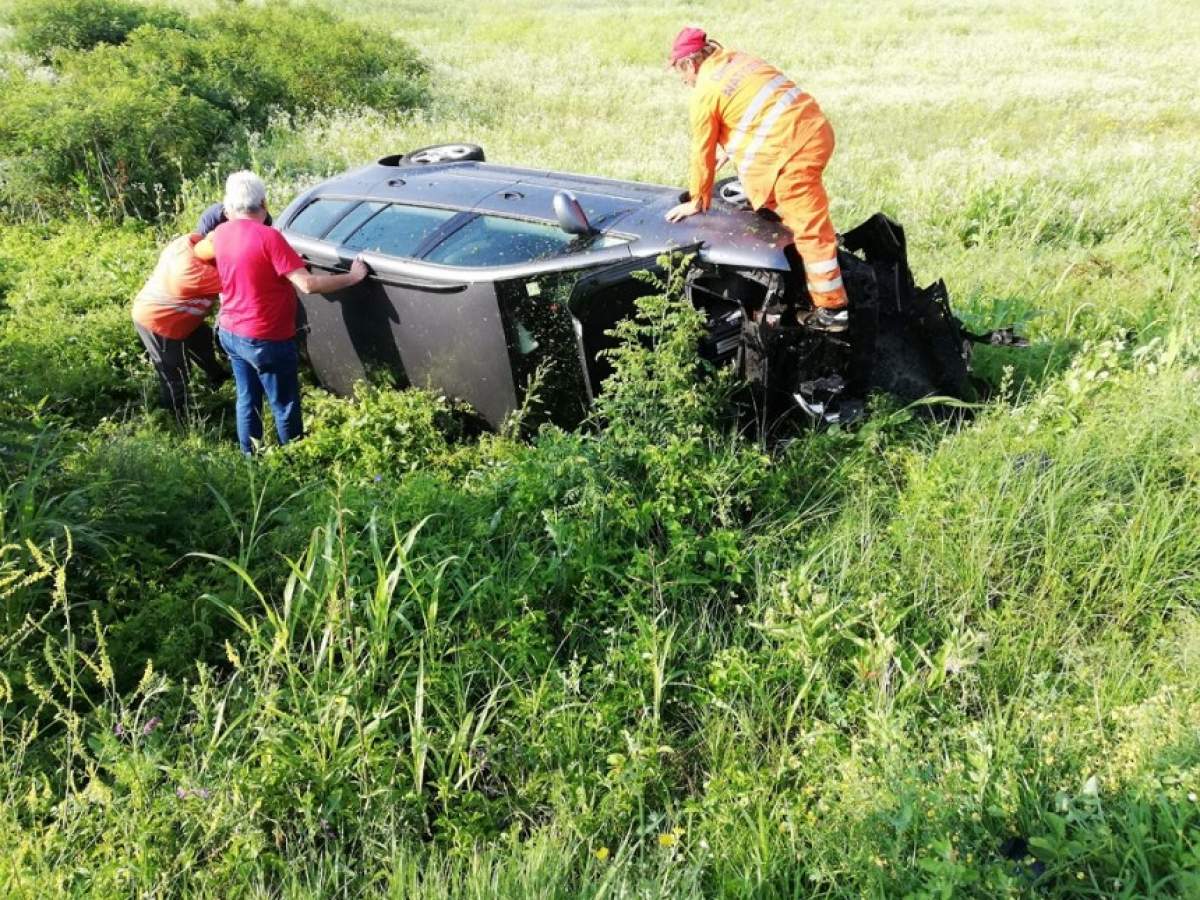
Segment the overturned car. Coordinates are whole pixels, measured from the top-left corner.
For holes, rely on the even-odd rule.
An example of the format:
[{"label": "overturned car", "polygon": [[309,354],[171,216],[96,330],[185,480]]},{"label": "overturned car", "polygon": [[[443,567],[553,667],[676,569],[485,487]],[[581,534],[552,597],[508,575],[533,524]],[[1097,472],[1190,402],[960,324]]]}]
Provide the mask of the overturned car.
[{"label": "overturned car", "polygon": [[839,259],[851,304],[849,331],[832,335],[803,326],[805,311],[811,308],[789,231],[777,221],[749,210],[735,181],[721,182],[711,211],[672,225],[663,214],[681,199],[677,188],[489,164],[478,146],[453,143],[396,155],[323,182],[297,197],[278,218],[281,231],[314,271],[342,271],[360,254],[372,269],[368,280],[340,294],[300,296],[303,349],[320,384],[337,393],[348,393],[355,382],[382,371],[400,385],[430,386],[468,403],[494,428],[522,404],[536,372],[548,373],[537,388],[540,406],[552,420],[568,427],[580,422],[609,371],[604,351],[613,345],[612,326],[635,313],[636,299],[655,289],[634,273],[657,269],[660,255],[676,249],[696,254],[687,281],[687,298],[707,315],[707,336],[698,352],[718,365],[736,365],[755,388],[762,416],[774,420],[800,410],[817,420],[838,421],[857,415],[869,391],[886,390],[906,402],[930,395],[971,398],[970,342],[1010,342],[1011,333],[970,334],[953,315],[942,282],[918,289],[908,267],[903,229],[880,214],[841,236]]}]

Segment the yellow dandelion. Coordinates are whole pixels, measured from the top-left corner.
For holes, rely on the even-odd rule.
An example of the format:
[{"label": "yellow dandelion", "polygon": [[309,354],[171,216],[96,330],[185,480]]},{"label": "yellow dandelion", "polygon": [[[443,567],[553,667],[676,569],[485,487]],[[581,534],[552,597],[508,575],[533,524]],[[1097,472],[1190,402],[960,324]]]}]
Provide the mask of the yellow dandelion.
[{"label": "yellow dandelion", "polygon": [[674,833],[663,833],[658,836],[658,842],[661,848],[669,848],[677,844],[678,838]]},{"label": "yellow dandelion", "polygon": [[608,847],[602,846],[594,851],[594,854],[597,860],[604,862],[610,857],[610,851]]}]

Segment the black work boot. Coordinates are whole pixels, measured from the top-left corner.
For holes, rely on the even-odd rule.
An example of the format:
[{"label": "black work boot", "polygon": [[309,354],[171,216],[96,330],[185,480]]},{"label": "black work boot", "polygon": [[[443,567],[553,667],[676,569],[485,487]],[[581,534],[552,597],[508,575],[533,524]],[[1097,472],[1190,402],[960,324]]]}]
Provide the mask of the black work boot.
[{"label": "black work boot", "polygon": [[848,309],[844,308],[835,310],[815,307],[806,313],[798,313],[797,317],[800,324],[811,330],[829,333],[839,333],[844,332],[848,329],[849,321]]}]

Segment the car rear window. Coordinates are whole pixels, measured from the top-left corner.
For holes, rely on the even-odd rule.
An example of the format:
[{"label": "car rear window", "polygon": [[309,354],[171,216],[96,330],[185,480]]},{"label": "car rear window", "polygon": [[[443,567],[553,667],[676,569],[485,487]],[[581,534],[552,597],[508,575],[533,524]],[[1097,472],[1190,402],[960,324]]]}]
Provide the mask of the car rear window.
[{"label": "car rear window", "polygon": [[348,248],[404,257],[411,257],[423,241],[441,225],[458,213],[453,210],[401,205],[391,205],[377,213],[342,242]]},{"label": "car rear window", "polygon": [[303,208],[289,223],[288,230],[301,235],[317,238],[321,238],[329,228],[355,201],[351,200],[316,199]]},{"label": "car rear window", "polygon": [[469,267],[484,267],[517,264],[558,255],[569,251],[574,238],[556,226],[494,216],[479,216],[451,234],[424,256],[425,261],[446,265]]}]

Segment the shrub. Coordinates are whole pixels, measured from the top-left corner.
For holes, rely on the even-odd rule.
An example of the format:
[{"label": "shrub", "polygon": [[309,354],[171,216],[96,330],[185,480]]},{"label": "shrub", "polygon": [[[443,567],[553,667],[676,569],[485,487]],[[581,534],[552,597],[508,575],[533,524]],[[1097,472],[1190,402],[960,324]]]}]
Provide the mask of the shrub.
[{"label": "shrub", "polygon": [[162,216],[177,196],[184,179],[198,175],[208,163],[244,142],[249,133],[265,127],[272,112],[301,113],[370,105],[389,112],[414,106],[424,97],[423,65],[409,47],[385,34],[340,21],[327,12],[279,3],[255,8],[229,8],[188,22],[187,30],[150,23],[122,33],[123,42],[76,49],[43,45],[41,53],[52,56],[53,73],[9,71],[0,82],[0,118],[6,125],[0,136],[0,197],[11,219],[71,210],[94,215]]},{"label": "shrub", "polygon": [[596,417],[606,423],[608,435],[615,440],[648,445],[673,437],[699,433],[715,424],[728,399],[731,374],[727,369],[711,381],[697,378],[697,349],[704,332],[704,315],[683,300],[685,279],[691,257],[660,257],[664,278],[646,273],[645,277],[663,292],[638,300],[638,317],[620,322],[614,331],[623,341],[609,353],[614,375],[607,380],[596,404]]},{"label": "shrub", "polygon": [[134,29],[144,25],[153,25],[160,28],[185,28],[186,17],[174,10],[165,7],[121,0],[18,0],[13,5],[10,20],[14,33],[14,42],[17,47],[47,62],[60,50],[86,50],[101,44],[121,44]]},{"label": "shrub", "polygon": [[9,160],[0,190],[11,214],[44,213],[64,206],[92,215],[114,212],[148,215],[157,212],[178,190],[184,177],[196,173],[228,135],[231,118],[221,110],[150,72],[126,73],[120,63],[119,48],[106,47],[87,55],[86,65],[73,62],[56,83],[11,76],[0,84],[0,116],[7,124],[0,138],[0,152]]},{"label": "shrub", "polygon": [[[424,98],[424,66],[412,50],[386,34],[341,21],[323,10],[274,3],[263,7],[228,7],[192,22],[188,32],[158,27],[137,29],[120,48],[110,48],[112,59],[104,62],[116,77],[153,76],[228,113],[242,129],[264,128],[272,112],[300,113],[362,107],[391,111],[413,107]],[[60,69],[86,70],[96,64],[96,52],[63,57]]]},{"label": "shrub", "polygon": [[210,70],[224,69],[233,85],[243,92],[249,116],[259,116],[256,125],[265,123],[265,112],[271,107],[294,113],[367,107],[389,112],[411,108],[424,101],[426,67],[412,48],[383,32],[344,21],[323,10],[278,2],[259,7],[243,6],[223,9],[198,21],[199,38],[209,49]]},{"label": "shrub", "polygon": [[341,471],[353,478],[374,483],[436,464],[450,452],[448,440],[458,430],[450,403],[442,396],[418,389],[401,391],[359,383],[352,403],[337,399],[322,391],[314,391],[305,398],[308,436],[288,451],[288,465],[300,465],[315,473]]},{"label": "shrub", "polygon": [[138,398],[141,380],[149,373],[129,316],[131,300],[153,267],[156,253],[152,234],[133,228],[102,228],[76,223],[53,230],[33,227],[4,229],[0,234],[0,265],[5,271],[4,315],[0,320],[0,377],[4,380],[6,399],[16,405],[32,406],[47,397],[49,407],[62,409],[78,420],[89,421],[121,404]]}]

